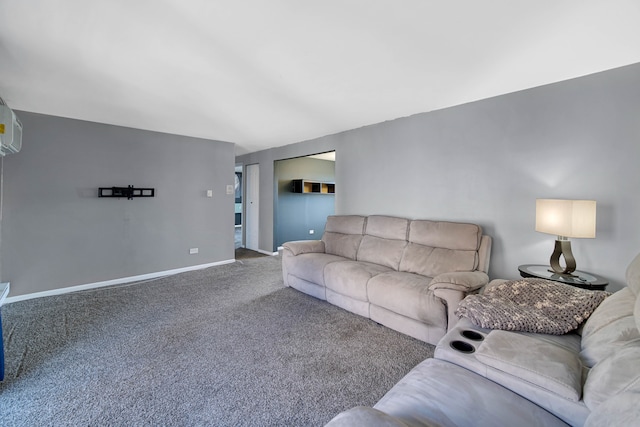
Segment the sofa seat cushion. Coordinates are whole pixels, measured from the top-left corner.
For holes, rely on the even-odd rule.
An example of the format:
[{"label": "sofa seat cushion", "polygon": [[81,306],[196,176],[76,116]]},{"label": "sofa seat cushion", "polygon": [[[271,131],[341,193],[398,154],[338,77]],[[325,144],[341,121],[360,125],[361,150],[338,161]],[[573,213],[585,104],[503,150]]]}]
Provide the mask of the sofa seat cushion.
[{"label": "sofa seat cushion", "polygon": [[432,278],[410,273],[392,271],[379,274],[369,280],[367,287],[368,298],[370,303],[394,312],[427,324],[440,324],[446,316],[446,308],[440,299],[428,288]]},{"label": "sofa seat cushion", "polygon": [[283,262],[285,263],[288,274],[293,275],[301,279],[323,286],[325,286],[324,274],[323,272],[326,265],[337,262],[344,261],[345,258],[335,255],[320,253],[306,253],[295,256],[295,258],[291,258],[283,257]]},{"label": "sofa seat cushion", "polygon": [[445,361],[434,359],[428,359],[418,365],[394,386],[374,407],[400,421],[412,426],[433,424],[443,426],[503,426],[512,425],[535,426],[566,426],[566,424],[543,409],[507,389],[468,370]]},{"label": "sofa seat cushion", "polygon": [[326,265],[324,270],[325,286],[335,292],[362,301],[368,301],[367,292],[367,283],[372,277],[392,270],[388,267],[367,262],[349,261],[343,261],[331,263]]}]

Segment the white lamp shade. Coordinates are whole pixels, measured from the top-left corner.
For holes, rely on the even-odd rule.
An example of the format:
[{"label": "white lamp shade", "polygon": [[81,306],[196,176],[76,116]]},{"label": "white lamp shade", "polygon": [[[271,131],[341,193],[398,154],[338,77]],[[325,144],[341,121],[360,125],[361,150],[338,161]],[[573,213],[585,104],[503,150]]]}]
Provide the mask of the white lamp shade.
[{"label": "white lamp shade", "polygon": [[536,231],[564,237],[585,238],[595,238],[596,222],[596,201],[590,200],[571,200],[549,199],[536,199]]}]

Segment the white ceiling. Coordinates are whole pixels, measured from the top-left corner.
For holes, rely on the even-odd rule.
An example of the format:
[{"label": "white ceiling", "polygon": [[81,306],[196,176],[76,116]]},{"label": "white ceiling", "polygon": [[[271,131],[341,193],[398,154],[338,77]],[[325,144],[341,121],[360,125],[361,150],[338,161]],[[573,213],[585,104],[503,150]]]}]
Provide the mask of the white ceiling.
[{"label": "white ceiling", "polygon": [[0,0],[0,94],[11,107],[16,109],[144,129],[233,142],[239,154],[292,143],[413,114],[438,109],[640,62],[640,0],[147,0]]}]

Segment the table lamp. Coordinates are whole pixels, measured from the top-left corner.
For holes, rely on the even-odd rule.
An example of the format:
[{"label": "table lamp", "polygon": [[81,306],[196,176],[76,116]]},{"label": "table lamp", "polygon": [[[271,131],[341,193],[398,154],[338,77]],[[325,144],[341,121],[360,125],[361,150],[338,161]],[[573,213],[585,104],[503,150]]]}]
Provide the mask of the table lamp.
[{"label": "table lamp", "polygon": [[[567,238],[595,238],[596,214],[596,201],[589,200],[536,199],[536,221],[535,230],[539,232],[556,235],[555,247],[550,259],[550,264],[553,272],[560,274],[570,274],[576,270],[576,262],[571,250],[571,243]],[[564,257],[566,267],[564,269],[560,264],[560,256]]]}]

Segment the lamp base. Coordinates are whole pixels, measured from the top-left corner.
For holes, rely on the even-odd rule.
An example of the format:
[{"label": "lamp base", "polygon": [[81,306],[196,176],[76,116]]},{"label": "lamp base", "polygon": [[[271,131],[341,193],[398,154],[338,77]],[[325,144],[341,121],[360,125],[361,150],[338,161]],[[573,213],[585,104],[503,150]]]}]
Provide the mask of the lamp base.
[{"label": "lamp base", "polygon": [[[554,252],[551,254],[550,263],[553,272],[560,274],[570,274],[576,270],[576,262],[571,250],[571,242],[568,240],[555,240]],[[564,269],[560,264],[560,257],[563,256],[565,261],[565,265]]]}]

